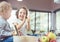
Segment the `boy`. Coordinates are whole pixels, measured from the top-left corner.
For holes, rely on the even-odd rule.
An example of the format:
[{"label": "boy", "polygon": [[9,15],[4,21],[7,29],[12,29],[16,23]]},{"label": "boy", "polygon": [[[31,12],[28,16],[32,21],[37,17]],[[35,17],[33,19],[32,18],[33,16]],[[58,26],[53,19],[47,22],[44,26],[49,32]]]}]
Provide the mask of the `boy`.
[{"label": "boy", "polygon": [[11,12],[12,8],[10,4],[11,3],[8,3],[4,1],[0,3],[0,42],[13,42],[13,35],[12,37],[13,33],[13,29],[11,28],[10,27],[7,21],[7,19],[11,16]]}]

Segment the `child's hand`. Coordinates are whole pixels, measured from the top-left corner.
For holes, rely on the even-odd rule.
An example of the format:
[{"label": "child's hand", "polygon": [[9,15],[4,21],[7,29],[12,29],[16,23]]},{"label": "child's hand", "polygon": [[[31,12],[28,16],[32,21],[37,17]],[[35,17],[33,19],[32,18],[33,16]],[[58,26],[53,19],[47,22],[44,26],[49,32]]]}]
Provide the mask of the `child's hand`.
[{"label": "child's hand", "polygon": [[26,16],[24,14],[23,22],[27,21],[26,20]]},{"label": "child's hand", "polygon": [[30,17],[28,15],[27,20],[28,23],[30,21]]},{"label": "child's hand", "polygon": [[13,31],[12,34],[14,36],[17,34],[16,31]]},{"label": "child's hand", "polygon": [[23,35],[21,31],[18,31],[18,35],[21,36]]},{"label": "child's hand", "polygon": [[12,24],[17,25],[19,24],[15,22]]}]

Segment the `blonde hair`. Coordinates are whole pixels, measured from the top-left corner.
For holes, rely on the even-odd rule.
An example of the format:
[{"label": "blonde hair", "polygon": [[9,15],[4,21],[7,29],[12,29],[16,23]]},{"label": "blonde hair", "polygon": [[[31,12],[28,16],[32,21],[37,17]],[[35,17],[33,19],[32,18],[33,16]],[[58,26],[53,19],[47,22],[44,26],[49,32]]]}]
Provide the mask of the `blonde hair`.
[{"label": "blonde hair", "polygon": [[10,3],[4,1],[0,3],[0,12],[3,12],[1,13],[5,12],[5,13],[11,9],[13,8],[11,7]]}]

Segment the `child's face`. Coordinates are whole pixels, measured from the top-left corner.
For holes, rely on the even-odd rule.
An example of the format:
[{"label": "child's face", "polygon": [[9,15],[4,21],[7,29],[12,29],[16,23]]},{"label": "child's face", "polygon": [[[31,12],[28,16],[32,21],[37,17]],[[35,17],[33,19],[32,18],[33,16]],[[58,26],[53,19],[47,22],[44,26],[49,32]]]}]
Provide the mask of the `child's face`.
[{"label": "child's face", "polygon": [[18,18],[22,20],[24,19],[25,16],[26,18],[26,10],[22,8],[19,10],[19,13]]},{"label": "child's face", "polygon": [[11,9],[7,11],[4,15],[6,20],[9,19],[10,15],[11,16]]}]

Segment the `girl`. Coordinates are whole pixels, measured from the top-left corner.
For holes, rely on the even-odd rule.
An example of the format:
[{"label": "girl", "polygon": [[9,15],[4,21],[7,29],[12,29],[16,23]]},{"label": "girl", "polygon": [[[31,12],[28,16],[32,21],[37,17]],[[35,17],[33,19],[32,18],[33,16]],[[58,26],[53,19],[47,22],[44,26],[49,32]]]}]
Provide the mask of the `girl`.
[{"label": "girl", "polygon": [[22,7],[16,12],[17,20],[14,24],[18,31],[19,35],[27,35],[26,32],[26,30],[30,30],[30,20],[28,16],[28,10],[24,7]]}]

